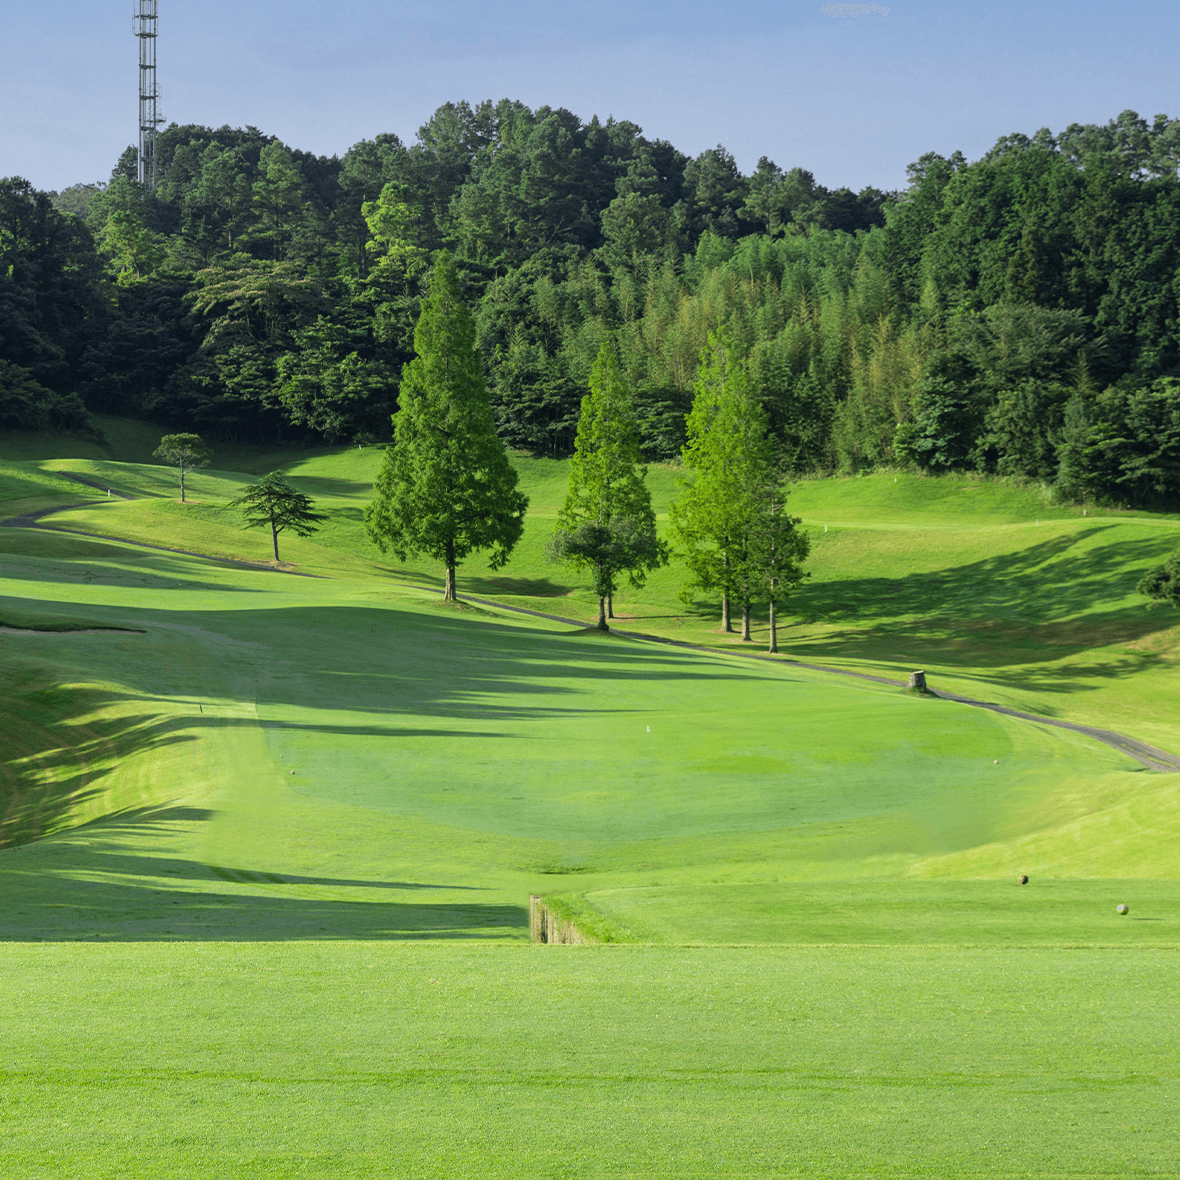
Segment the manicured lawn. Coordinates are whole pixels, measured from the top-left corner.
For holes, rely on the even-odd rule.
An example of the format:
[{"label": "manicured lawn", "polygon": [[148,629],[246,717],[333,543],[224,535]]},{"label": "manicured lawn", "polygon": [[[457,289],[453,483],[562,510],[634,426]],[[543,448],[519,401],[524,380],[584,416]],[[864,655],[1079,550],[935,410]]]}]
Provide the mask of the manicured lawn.
[{"label": "manicured lawn", "polygon": [[[1178,1176],[1176,958],[1180,943],[1180,783],[1079,734],[726,650],[708,607],[677,604],[675,569],[620,606],[632,627],[716,645],[713,654],[612,637],[487,606],[443,607],[428,562],[403,568],[371,547],[359,523],[378,452],[253,454],[239,449],[234,467],[195,473],[183,508],[167,469],[92,457],[0,463],[0,512],[38,495],[90,501],[67,471],[139,497],[60,512],[46,524],[259,564],[254,567],[43,529],[0,529],[0,625],[126,629],[0,635],[0,934],[1,1170],[13,1176],[569,1176]],[[1174,544],[1176,521],[1047,509],[1025,488],[889,476],[799,485],[795,501],[815,539],[814,575],[785,634],[796,657],[893,675],[923,665],[935,681],[1051,715],[1091,720],[1180,751],[1173,615],[1145,611],[1133,580]],[[586,586],[542,557],[565,477],[561,463],[519,461],[534,508],[519,557],[497,574],[471,561],[460,585],[491,599],[584,620],[593,606]],[[282,539],[290,573],[267,568],[268,537],[241,529],[225,501],[284,454],[292,478],[333,514],[315,540]],[[571,898],[616,945],[538,948],[527,943],[530,892]],[[116,424],[123,456],[147,445],[132,426]],[[652,473],[663,510],[676,474]]]},{"label": "manicured lawn", "polygon": [[257,944],[7,946],[0,1025],[5,1050],[3,1168],[22,1177],[747,1177],[1175,1177],[1178,1158],[1175,951],[911,948],[570,948],[274,942]]}]

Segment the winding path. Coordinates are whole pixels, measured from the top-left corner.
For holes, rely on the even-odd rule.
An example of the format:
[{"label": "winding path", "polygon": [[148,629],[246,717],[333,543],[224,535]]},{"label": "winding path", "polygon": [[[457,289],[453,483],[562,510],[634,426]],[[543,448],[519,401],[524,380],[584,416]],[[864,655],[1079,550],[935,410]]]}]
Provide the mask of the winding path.
[{"label": "winding path", "polygon": [[[1180,758],[1154,746],[1116,732],[1082,724],[1050,718],[950,692],[931,692],[934,696],[1040,724],[1073,731],[1100,741],[1135,759],[1150,770],[1165,773],[1180,772]],[[645,633],[612,629],[610,634],[625,638],[657,643],[714,655],[733,655],[869,681],[900,688],[905,686],[906,681],[780,657],[776,658],[765,653],[717,648]],[[464,600],[583,628],[584,622],[520,607],[510,606],[501,602],[464,595]]]}]

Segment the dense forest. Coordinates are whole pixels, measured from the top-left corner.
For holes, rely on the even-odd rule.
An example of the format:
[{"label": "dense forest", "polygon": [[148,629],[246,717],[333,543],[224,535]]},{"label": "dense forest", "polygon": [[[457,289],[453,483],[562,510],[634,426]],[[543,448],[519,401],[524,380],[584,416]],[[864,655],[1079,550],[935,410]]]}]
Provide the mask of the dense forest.
[{"label": "dense forest", "polygon": [[154,193],[137,185],[135,149],[123,153],[108,182],[43,194],[18,177],[0,181],[0,429],[87,429],[89,411],[135,416],[213,437],[386,441],[433,256],[444,247],[454,255],[471,308],[502,440],[511,447],[556,456],[572,451],[580,402],[602,342],[613,341],[638,407],[643,448],[650,458],[674,458],[683,446],[693,380],[709,331],[724,329],[738,345],[784,463],[797,474],[910,464],[926,471],[970,470],[1031,478],[1070,496],[1149,506],[1180,504],[1180,119],[1124,113],[1110,123],[1003,137],[979,162],[929,153],[910,166],[904,192],[827,190],[804,168],[783,169],[764,157],[749,176],[720,145],[692,159],[627,122],[582,121],[570,112],[506,101],[441,106],[408,147],[392,134],[356,144],[339,159],[308,155],[256,130],[170,125],[158,140],[162,179]]}]

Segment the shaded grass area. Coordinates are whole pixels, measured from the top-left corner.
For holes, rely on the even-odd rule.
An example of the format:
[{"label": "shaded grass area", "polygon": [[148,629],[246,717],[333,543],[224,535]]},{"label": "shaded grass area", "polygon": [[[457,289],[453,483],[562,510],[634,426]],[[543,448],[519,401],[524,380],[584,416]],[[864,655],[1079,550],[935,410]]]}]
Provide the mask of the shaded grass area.
[{"label": "shaded grass area", "polygon": [[0,462],[0,521],[63,506],[93,497],[96,493],[83,489],[77,484],[58,474],[44,471],[33,465]]},{"label": "shaded grass area", "polygon": [[[1113,875],[1173,876],[1174,790],[1115,751],[1080,736],[957,705],[785,667],[582,634],[540,620],[452,611],[392,583],[374,596],[369,579],[300,579],[59,534],[10,530],[3,588],[15,609],[49,620],[85,614],[105,627],[137,627],[143,634],[8,636],[7,840],[14,844],[55,831],[71,834],[22,850],[7,877],[7,937],[153,939],[407,938],[448,930],[524,939],[527,893],[589,892],[714,881],[1008,874],[1015,863],[1060,877],[1090,874],[1095,847],[1114,847],[1152,824],[1159,840],[1121,853]],[[161,828],[132,819],[162,807],[200,811],[202,823]],[[378,906],[355,881],[412,883],[414,891]],[[681,922],[679,937],[701,938]]]},{"label": "shaded grass area", "polygon": [[0,460],[15,462],[26,462],[66,456],[73,458],[100,459],[109,457],[110,449],[98,440],[87,436],[33,431],[0,431]]},{"label": "shaded grass area", "polygon": [[[1180,743],[1180,730],[1165,685],[1176,669],[1177,615],[1171,610],[1149,611],[1134,589],[1143,572],[1166,556],[1179,540],[1175,518],[1048,505],[1038,490],[991,481],[881,474],[864,478],[806,481],[793,489],[793,508],[802,513],[813,538],[812,578],[788,606],[779,642],[797,658],[896,676],[921,665],[944,687],[1052,716],[1126,728],[1165,747]],[[101,505],[51,518],[53,524],[264,563],[269,557],[265,536],[245,531],[223,506],[250,475],[211,471],[194,474],[194,505],[176,506],[167,469],[94,464],[92,474],[121,479],[138,494],[159,497],[130,504]],[[402,565],[383,556],[363,533],[362,514],[382,452],[345,449],[332,453],[275,452],[295,484],[318,499],[331,518],[311,542],[283,538],[282,556],[300,569],[441,587],[441,571],[425,560]],[[516,458],[522,486],[533,497],[524,536],[509,566],[492,572],[475,556],[460,571],[460,590],[532,609],[590,620],[596,607],[588,583],[545,559],[546,544],[564,489],[565,465],[559,461]],[[654,574],[643,592],[621,589],[616,605],[620,626],[722,647],[738,645],[736,637],[718,634],[715,606],[701,600],[687,607],[676,599],[683,573],[676,565]],[[675,493],[676,470],[656,467],[649,478],[661,513]],[[754,639],[765,639],[766,618],[755,612]]]}]

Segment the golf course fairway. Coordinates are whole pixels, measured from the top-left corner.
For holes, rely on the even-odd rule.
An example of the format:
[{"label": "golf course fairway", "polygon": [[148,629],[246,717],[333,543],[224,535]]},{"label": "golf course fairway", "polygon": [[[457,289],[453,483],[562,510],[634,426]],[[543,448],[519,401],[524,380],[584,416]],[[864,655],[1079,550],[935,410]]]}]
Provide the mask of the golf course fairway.
[{"label": "golf course fairway", "polygon": [[[1174,613],[1145,610],[1134,581],[1179,540],[1174,518],[1052,508],[1026,488],[890,476],[800,484],[793,503],[814,538],[813,580],[791,605],[780,659],[759,658],[717,629],[712,604],[679,605],[675,565],[615,606],[626,637],[592,633],[589,588],[543,556],[565,476],[560,462],[515,459],[533,503],[519,552],[502,571],[461,566],[459,605],[439,601],[440,571],[378,554],[360,526],[378,452],[234,453],[189,478],[191,505],[176,502],[172,471],[145,463],[138,426],[111,420],[108,451],[23,450],[0,463],[0,792],[1,1173],[16,1177],[1180,1177],[1180,872],[1180,780],[1086,735],[861,678],[926,668],[933,685],[1052,719],[1106,727],[1180,754]],[[254,474],[280,466],[330,517],[314,539],[281,538],[282,566],[225,505]],[[575,923],[587,941],[570,947],[529,942],[530,893]],[[661,514],[676,489],[672,470],[651,472]]]}]

